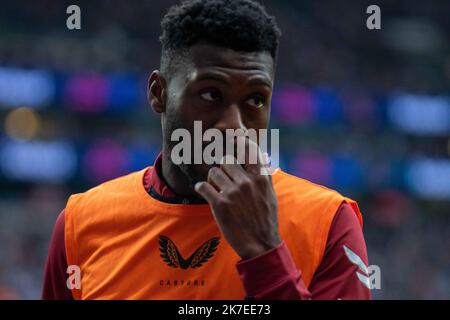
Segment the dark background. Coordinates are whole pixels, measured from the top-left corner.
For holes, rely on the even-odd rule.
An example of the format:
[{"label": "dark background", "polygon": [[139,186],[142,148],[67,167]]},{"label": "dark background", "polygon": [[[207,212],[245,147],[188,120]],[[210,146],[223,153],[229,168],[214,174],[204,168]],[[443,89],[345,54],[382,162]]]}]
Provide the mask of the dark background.
[{"label": "dark background", "polygon": [[[272,105],[272,127],[280,129],[281,166],[286,171],[334,189],[358,201],[364,217],[364,231],[369,251],[369,262],[381,267],[381,290],[372,290],[375,299],[450,299],[450,34],[450,1],[274,1],[263,1],[271,15],[275,15],[283,33]],[[152,113],[146,102],[146,80],[151,71],[159,66],[159,21],[173,1],[154,0],[150,1],[30,1],[16,0],[0,2],[0,203],[0,298],[36,299],[40,297],[44,263],[55,218],[64,206],[69,194],[82,191],[108,179],[151,165],[160,147],[159,117]],[[81,7],[82,29],[71,31],[66,28],[66,6],[75,3]],[[368,30],[366,9],[372,3],[381,7],[381,30]]]}]

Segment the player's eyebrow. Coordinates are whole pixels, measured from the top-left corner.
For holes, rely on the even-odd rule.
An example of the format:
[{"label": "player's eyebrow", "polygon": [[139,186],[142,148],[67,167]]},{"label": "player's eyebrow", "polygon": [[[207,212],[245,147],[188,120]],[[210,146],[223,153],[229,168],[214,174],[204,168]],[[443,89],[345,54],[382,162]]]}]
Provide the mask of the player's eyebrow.
[{"label": "player's eyebrow", "polygon": [[247,83],[250,85],[263,85],[267,86],[271,88],[272,87],[272,83],[271,82],[267,77],[262,76],[258,76],[250,79]]},{"label": "player's eyebrow", "polygon": [[[221,82],[227,85],[230,85],[231,83],[228,77],[220,75],[221,74],[210,72],[204,72],[206,73],[201,73],[194,79],[197,81],[209,80],[213,80]],[[272,83],[271,82],[268,78],[264,76],[258,75],[259,76],[254,76],[246,83],[249,85],[263,85],[271,88],[272,87]]]},{"label": "player's eyebrow", "polygon": [[209,72],[204,72],[206,73],[201,73],[196,77],[195,78],[196,81],[213,80],[217,81],[222,82],[225,84],[230,85],[230,81],[227,78],[227,77],[219,75],[220,74]]}]

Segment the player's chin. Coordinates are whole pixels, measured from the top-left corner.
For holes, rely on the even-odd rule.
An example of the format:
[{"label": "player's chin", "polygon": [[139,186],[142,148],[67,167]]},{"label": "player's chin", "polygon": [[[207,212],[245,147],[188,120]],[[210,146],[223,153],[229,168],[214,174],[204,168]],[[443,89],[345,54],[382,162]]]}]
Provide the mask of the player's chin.
[{"label": "player's chin", "polygon": [[195,182],[203,181],[207,181],[209,170],[214,167],[218,167],[221,165],[217,164],[213,164],[211,165],[205,164],[196,164],[198,165],[193,165],[190,171],[193,173],[192,177]]},{"label": "player's chin", "polygon": [[216,167],[220,167],[220,165],[218,164],[214,164],[210,165],[206,164],[203,164],[199,165],[199,171],[206,179],[208,174],[208,173],[211,168]]}]

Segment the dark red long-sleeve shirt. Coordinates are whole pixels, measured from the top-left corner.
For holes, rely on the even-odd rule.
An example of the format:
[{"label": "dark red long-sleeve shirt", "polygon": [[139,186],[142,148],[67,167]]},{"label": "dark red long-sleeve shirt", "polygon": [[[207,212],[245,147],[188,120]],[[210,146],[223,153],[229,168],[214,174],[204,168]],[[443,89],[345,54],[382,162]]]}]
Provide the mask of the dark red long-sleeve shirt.
[{"label": "dark red long-sleeve shirt", "polygon": [[[349,204],[343,203],[336,214],[330,229],[324,256],[322,261],[315,273],[309,288],[304,285],[301,274],[301,270],[298,270],[284,241],[277,247],[257,257],[251,259],[239,261],[236,266],[248,296],[258,299],[371,299],[370,289],[360,281],[356,274],[359,268],[349,260],[343,248],[344,245],[351,249],[354,253],[360,257],[366,266],[368,265],[367,251],[360,224],[353,210]],[[67,274],[67,263],[64,236],[65,213],[63,209],[58,217],[54,228],[45,269],[42,299],[49,299],[67,300],[72,299],[72,295],[66,284]],[[158,158],[154,166],[145,173],[143,184],[147,190],[151,188],[161,197],[172,198],[176,196],[154,168],[158,168],[160,158]]]}]

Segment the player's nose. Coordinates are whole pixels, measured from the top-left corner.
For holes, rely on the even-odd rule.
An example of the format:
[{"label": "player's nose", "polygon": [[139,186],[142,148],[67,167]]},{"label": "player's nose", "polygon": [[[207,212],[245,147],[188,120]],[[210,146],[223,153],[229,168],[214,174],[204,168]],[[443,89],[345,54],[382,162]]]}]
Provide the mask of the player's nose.
[{"label": "player's nose", "polygon": [[234,129],[232,130],[241,129],[246,129],[246,127],[244,123],[239,105],[235,104],[231,104],[226,108],[225,108],[222,114],[220,119],[216,125],[216,128],[223,132],[227,129]]}]

